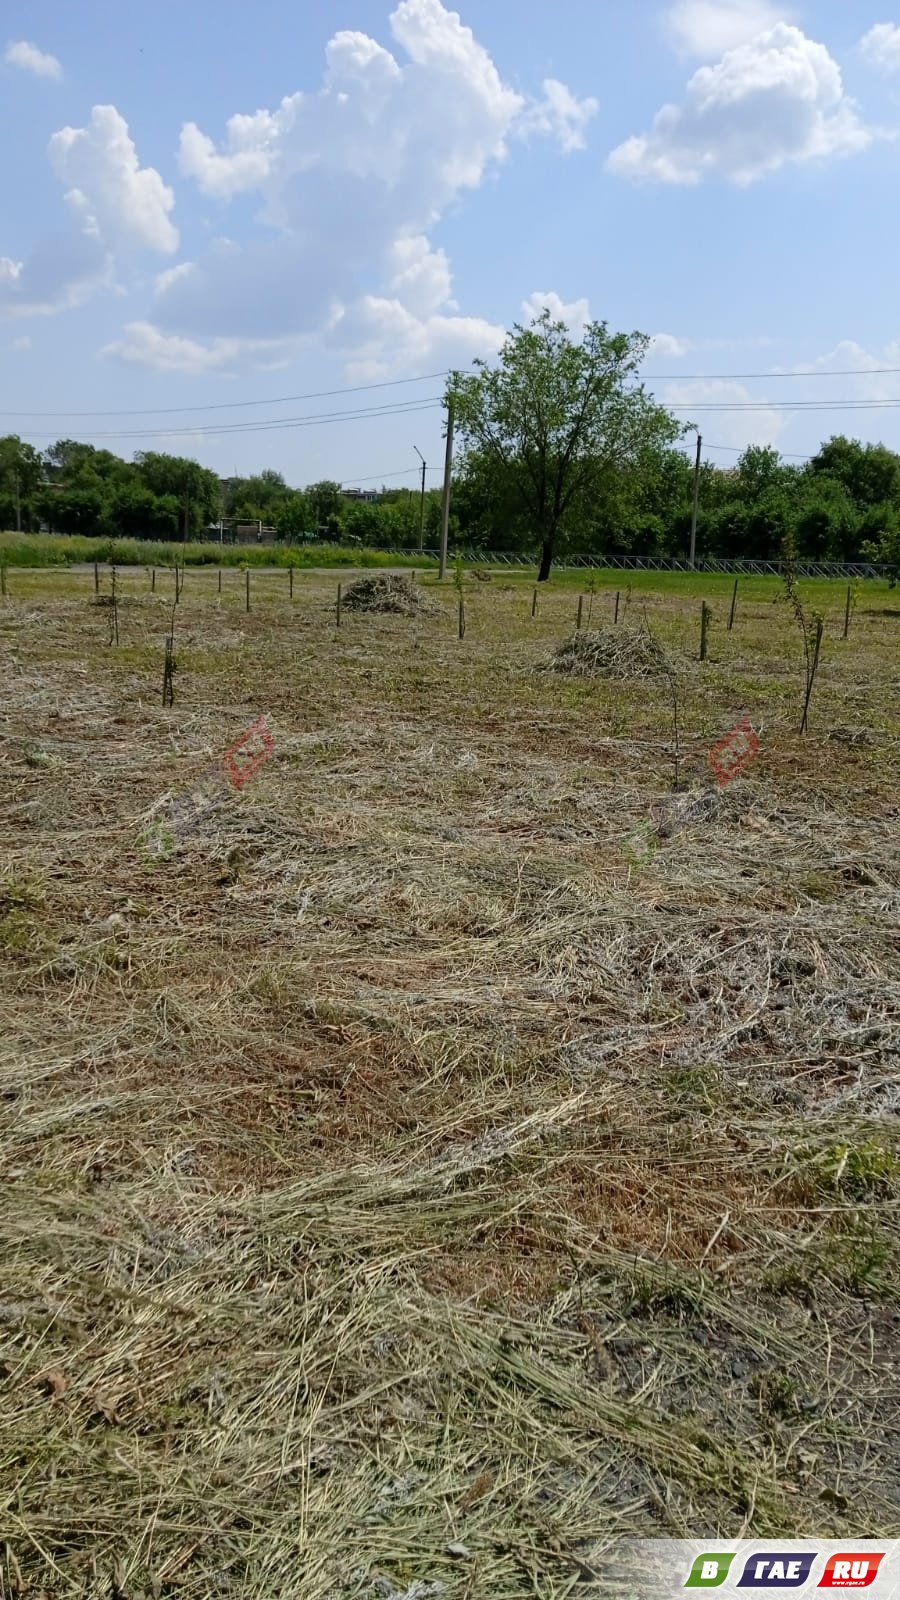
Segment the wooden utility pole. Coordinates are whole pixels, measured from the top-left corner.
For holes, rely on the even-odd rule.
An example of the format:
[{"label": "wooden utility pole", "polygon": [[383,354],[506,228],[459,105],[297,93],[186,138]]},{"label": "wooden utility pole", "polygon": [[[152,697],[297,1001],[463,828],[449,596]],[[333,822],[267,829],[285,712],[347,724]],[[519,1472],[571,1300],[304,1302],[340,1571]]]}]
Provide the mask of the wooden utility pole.
[{"label": "wooden utility pole", "polygon": [[419,547],[420,553],[424,548],[425,519],[426,509],[426,479],[427,465],[424,457],[415,445],[414,449],[422,462],[421,478],[420,516]]},{"label": "wooden utility pole", "polygon": [[694,482],[694,487],[689,564],[692,570],[695,566],[696,546],[701,462],[702,444],[702,437],[698,429]]},{"label": "wooden utility pole", "polygon": [[447,401],[446,446],[442,506],[439,579],[443,580],[446,576],[449,527],[454,428],[454,400],[451,394]]}]

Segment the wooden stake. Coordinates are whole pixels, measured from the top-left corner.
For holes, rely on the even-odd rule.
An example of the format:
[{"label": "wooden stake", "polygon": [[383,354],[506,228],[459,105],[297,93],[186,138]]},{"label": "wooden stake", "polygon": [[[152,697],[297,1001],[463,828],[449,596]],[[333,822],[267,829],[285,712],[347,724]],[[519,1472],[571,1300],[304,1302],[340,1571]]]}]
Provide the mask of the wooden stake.
[{"label": "wooden stake", "polygon": [[170,634],[165,640],[164,674],[162,703],[164,707],[171,707],[174,703],[173,679],[174,665],[173,640]]},{"label": "wooden stake", "polygon": [[813,660],[808,680],[802,720],[800,730],[801,736],[807,729],[808,713],[812,690],[815,680],[819,663],[821,643],[823,634],[823,621],[820,617],[817,621],[816,637]]},{"label": "wooden stake", "polygon": [[289,598],[293,600],[294,574],[294,570],[292,564],[289,568]]},{"label": "wooden stake", "polygon": [[459,603],[459,612],[458,635],[460,640],[464,639],[466,630],[465,607],[464,597],[460,596]]},{"label": "wooden stake", "polygon": [[850,584],[847,588],[845,615],[843,638],[847,639],[849,631],[851,608],[851,597],[852,593]]},{"label": "wooden stake", "polygon": [[220,567],[218,570],[218,586],[217,591],[220,595],[222,591],[222,571]]},{"label": "wooden stake", "polygon": [[583,595],[579,596],[576,625],[576,630],[580,631],[582,626],[583,604]]},{"label": "wooden stake", "polygon": [[179,572],[178,565],[176,561],[174,570],[175,578],[175,605],[179,605],[180,597]]},{"label": "wooden stake", "polygon": [[151,568],[151,592],[155,592],[156,581],[155,566]]},{"label": "wooden stake", "polygon": [[531,613],[532,619],[536,616],[538,596],[538,589],[534,587]]},{"label": "wooden stake", "polygon": [[700,658],[701,662],[706,661],[708,653],[708,633],[709,621],[711,617],[711,608],[703,600],[701,615]]},{"label": "wooden stake", "polygon": [[7,582],[6,563],[0,564],[0,596],[6,597],[7,593]]},{"label": "wooden stake", "polygon": [[99,567],[96,561],[94,563],[94,584],[95,594],[99,594],[100,587],[99,576]]},{"label": "wooden stake", "polygon": [[342,593],[342,587],[341,582],[338,582],[337,589],[336,620],[336,625],[339,629],[341,625]]},{"label": "wooden stake", "polygon": [[250,588],[250,570],[248,566],[245,572],[245,608],[247,613],[251,611]]},{"label": "wooden stake", "polygon": [[616,591],[615,603],[614,624],[617,624],[619,615],[620,595],[620,591]]},{"label": "wooden stake", "polygon": [[738,590],[738,579],[736,578],[734,584],[728,626],[728,631],[732,631],[734,622],[737,596]]}]

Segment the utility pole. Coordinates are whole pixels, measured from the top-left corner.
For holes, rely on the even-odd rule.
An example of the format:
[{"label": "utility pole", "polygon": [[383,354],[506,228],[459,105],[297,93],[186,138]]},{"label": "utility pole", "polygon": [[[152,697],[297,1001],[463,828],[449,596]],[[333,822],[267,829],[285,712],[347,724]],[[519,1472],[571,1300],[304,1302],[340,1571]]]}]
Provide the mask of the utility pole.
[{"label": "utility pole", "polygon": [[702,437],[698,429],[694,483],[694,487],[689,564],[691,569],[695,569],[696,543],[699,497],[702,443]]},{"label": "utility pole", "polygon": [[447,401],[446,447],[442,507],[440,558],[439,576],[442,581],[446,577],[449,527],[454,427],[454,400],[451,393]]},{"label": "utility pole", "polygon": [[425,516],[426,505],[425,503],[427,463],[418,447],[413,446],[422,463],[421,484],[421,499],[419,545],[420,553],[424,548]]},{"label": "utility pole", "polygon": [[14,471],[15,495],[16,519],[16,529],[17,533],[21,533],[21,515],[20,492],[20,481],[17,467]]}]

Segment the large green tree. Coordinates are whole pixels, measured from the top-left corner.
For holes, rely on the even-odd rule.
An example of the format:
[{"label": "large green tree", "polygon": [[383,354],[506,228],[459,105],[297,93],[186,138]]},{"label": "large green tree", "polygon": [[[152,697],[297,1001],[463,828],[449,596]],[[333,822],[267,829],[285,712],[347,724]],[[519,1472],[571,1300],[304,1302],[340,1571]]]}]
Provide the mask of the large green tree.
[{"label": "large green tree", "polygon": [[590,505],[604,496],[614,474],[652,447],[663,448],[679,437],[682,429],[668,410],[654,402],[639,381],[639,370],[651,341],[643,334],[613,334],[603,322],[590,322],[579,341],[546,309],[527,328],[516,324],[505,342],[496,365],[476,360],[474,374],[451,373],[450,387],[464,449],[486,457],[497,479],[499,493],[517,503],[540,547],[539,581],[548,579],[554,559],[583,520]]},{"label": "large green tree", "polygon": [[198,536],[221,515],[221,485],[217,475],[193,460],[155,452],[141,452],[134,457],[134,465],[141,482],[155,497],[175,497],[181,509],[181,526],[183,538]]},{"label": "large green tree", "polygon": [[33,508],[41,479],[41,457],[35,449],[14,435],[0,436],[0,528],[30,529],[33,518]]}]

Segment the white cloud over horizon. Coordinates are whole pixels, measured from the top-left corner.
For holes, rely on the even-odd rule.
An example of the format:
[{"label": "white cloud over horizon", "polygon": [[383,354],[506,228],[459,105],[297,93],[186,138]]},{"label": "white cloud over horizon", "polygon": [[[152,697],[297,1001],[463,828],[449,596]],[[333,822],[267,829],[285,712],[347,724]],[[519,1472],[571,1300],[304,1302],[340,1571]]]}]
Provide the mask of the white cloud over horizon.
[{"label": "white cloud over horizon", "polygon": [[772,29],[780,22],[790,20],[788,11],[769,0],[675,0],[666,18],[667,28],[677,48],[683,55],[712,60]]},{"label": "white cloud over horizon", "polygon": [[[679,418],[697,423],[705,441],[708,434],[715,436],[716,444],[725,449],[742,449],[749,445],[777,445],[786,425],[785,413],[777,406],[737,381],[723,378],[690,383],[668,382],[657,392],[662,404],[678,408]],[[719,404],[759,403],[763,409],[751,411],[692,412],[691,407],[699,407],[704,403]]]},{"label": "white cloud over horizon", "polygon": [[[452,270],[445,251],[433,245],[429,233],[447,210],[499,172],[515,140],[548,139],[565,155],[583,148],[597,101],[579,98],[557,79],[545,79],[541,95],[530,98],[505,82],[492,58],[461,19],[438,0],[399,0],[389,19],[393,50],[358,31],[338,30],[327,44],[320,88],[286,95],[275,108],[232,115],[218,144],[193,121],[181,128],[179,169],[208,197],[225,205],[239,195],[256,194],[260,203],[256,232],[242,246],[212,246],[190,265],[160,276],[150,319],[161,334],[186,339],[215,352],[217,340],[264,341],[291,341],[318,333],[332,349],[343,348],[352,374],[402,370],[404,364],[460,363],[497,346],[497,328],[479,317],[462,315],[453,295]],[[149,365],[160,347],[141,336]]]},{"label": "white cloud over horizon", "polygon": [[825,47],[791,25],[779,22],[772,29],[725,53],[714,65],[701,67],[689,81],[681,105],[667,104],[657,114],[650,132],[630,138],[611,152],[606,164],[611,172],[629,180],[695,186],[713,175],[739,185],[747,185],[790,164],[860,152],[875,136],[860,120],[855,105],[845,94],[840,69]]},{"label": "white cloud over horizon", "polygon": [[62,78],[62,66],[58,59],[50,53],[43,52],[35,45],[28,41],[23,40],[9,43],[3,58],[5,63],[40,77],[58,80]]},{"label": "white cloud over horizon", "polygon": [[585,297],[567,303],[554,291],[539,290],[532,293],[522,304],[521,310],[526,324],[540,317],[545,309],[549,311],[552,319],[566,323],[574,339],[580,338],[591,319],[590,301]]},{"label": "white cloud over horizon", "polygon": [[178,248],[179,236],[170,215],[174,207],[174,194],[154,168],[142,168],[126,122],[114,105],[95,105],[85,128],[65,127],[52,135],[48,149],[50,163],[60,180],[70,185],[65,197],[86,232],[100,239],[107,247],[116,250],[143,249],[168,254]]},{"label": "white cloud over horizon", "polygon": [[56,176],[65,184],[70,223],[55,234],[40,240],[25,262],[0,257],[0,316],[15,317],[53,314],[83,305],[98,289],[114,284],[116,260],[147,251],[166,254],[177,249],[179,235],[170,217],[175,197],[154,168],[141,167],[126,121],[113,105],[96,105],[85,128],[64,127],[49,138],[48,157]]}]

